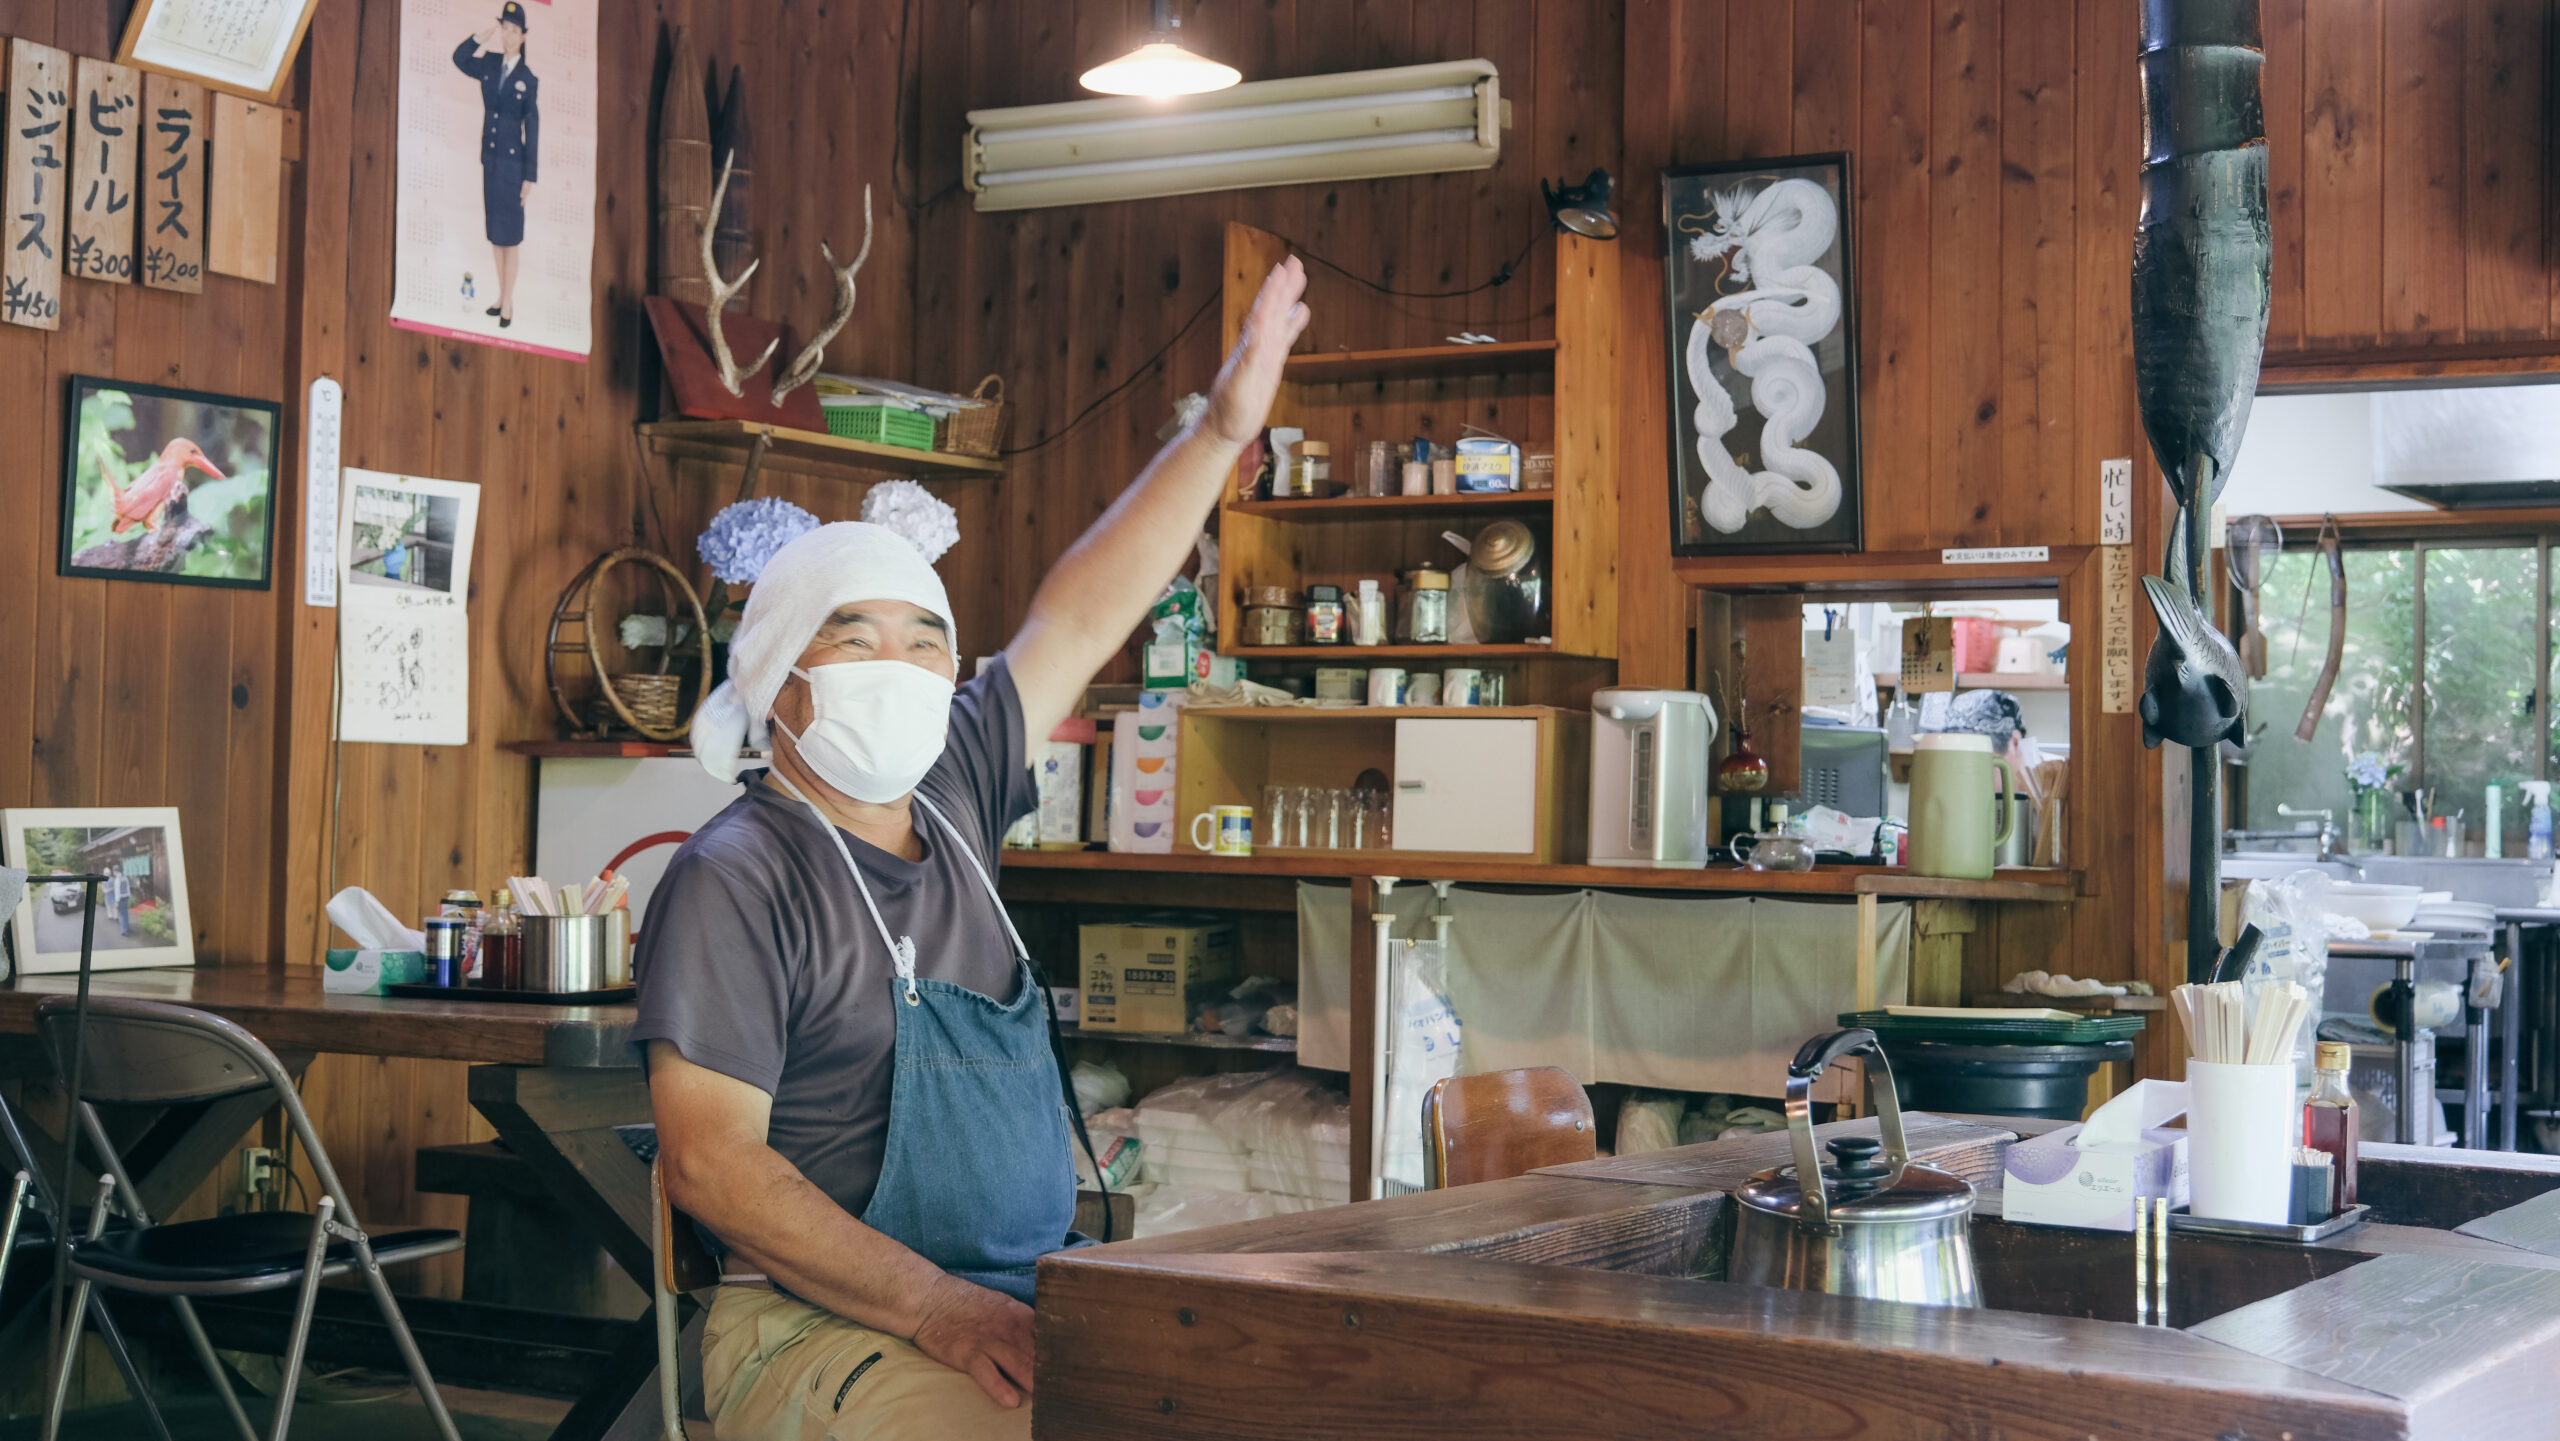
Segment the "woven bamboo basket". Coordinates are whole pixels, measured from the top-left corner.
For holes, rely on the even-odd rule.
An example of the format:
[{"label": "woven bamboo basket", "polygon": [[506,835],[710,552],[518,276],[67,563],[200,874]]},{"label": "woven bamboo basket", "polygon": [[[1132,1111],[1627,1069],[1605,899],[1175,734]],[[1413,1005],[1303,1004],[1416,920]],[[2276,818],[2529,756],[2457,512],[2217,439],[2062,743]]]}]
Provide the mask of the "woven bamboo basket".
[{"label": "woven bamboo basket", "polygon": [[[679,706],[684,680],[679,674],[618,673],[609,677],[612,690],[630,717],[634,728],[647,735],[662,735],[679,730]],[[610,708],[599,705],[596,720],[599,729],[609,724]]]},{"label": "woven bamboo basket", "polygon": [[1003,384],[999,375],[989,374],[979,383],[971,398],[984,402],[978,407],[957,411],[940,421],[937,449],[945,452],[992,459],[999,456],[1009,435],[1010,407],[1003,398]]}]

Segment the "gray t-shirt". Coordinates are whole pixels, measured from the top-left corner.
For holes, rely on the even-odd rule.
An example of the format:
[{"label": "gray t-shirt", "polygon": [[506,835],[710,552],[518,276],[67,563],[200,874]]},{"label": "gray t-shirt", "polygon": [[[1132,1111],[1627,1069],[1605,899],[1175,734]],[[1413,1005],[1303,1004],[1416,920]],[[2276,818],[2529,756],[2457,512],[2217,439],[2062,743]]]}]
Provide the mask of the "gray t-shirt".
[{"label": "gray t-shirt", "polygon": [[[672,858],[646,909],[636,959],[639,1017],[634,1044],[664,1039],[690,1062],[754,1085],[773,1097],[768,1143],[849,1213],[859,1218],[870,1201],[881,1168],[890,1110],[895,1032],[892,961],[837,850],[808,806],[754,774],[739,798],[695,832]],[[914,824],[925,855],[913,863],[843,833],[891,935],[914,937],[919,973],[1010,1002],[1015,992],[1015,955],[995,903],[948,833],[919,805]],[[918,788],[957,826],[992,873],[1003,831],[1036,805],[1036,784],[1026,759],[1020,698],[1001,657],[954,696],[946,751]]]}]

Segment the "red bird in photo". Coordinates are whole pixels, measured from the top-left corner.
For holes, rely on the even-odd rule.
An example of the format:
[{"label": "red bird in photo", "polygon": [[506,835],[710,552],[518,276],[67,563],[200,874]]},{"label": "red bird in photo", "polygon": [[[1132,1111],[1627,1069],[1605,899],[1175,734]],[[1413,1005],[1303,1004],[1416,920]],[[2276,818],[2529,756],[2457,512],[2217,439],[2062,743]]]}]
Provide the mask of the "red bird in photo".
[{"label": "red bird in photo", "polygon": [[128,486],[119,486],[111,470],[102,458],[100,468],[113,496],[112,509],[116,518],[110,528],[112,534],[122,534],[138,525],[148,529],[158,529],[158,516],[181,481],[184,471],[192,467],[219,481],[226,478],[208,459],[196,442],[182,437],[169,441],[153,464]]}]

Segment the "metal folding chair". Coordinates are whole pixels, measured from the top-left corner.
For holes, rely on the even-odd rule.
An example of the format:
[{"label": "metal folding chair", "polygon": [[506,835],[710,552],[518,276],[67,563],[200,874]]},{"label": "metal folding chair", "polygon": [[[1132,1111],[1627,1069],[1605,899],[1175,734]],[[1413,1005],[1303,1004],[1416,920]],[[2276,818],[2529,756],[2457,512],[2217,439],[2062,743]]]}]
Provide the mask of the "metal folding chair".
[{"label": "metal folding chair", "polygon": [[[299,1286],[269,1435],[285,1441],[320,1280],[360,1269],[417,1389],[445,1441],[460,1440],[381,1269],[460,1249],[458,1231],[419,1228],[370,1237],[363,1230],[285,1070],[268,1048],[236,1024],[206,1012],[163,1002],[94,996],[87,1001],[85,1037],[74,997],[54,997],[38,1005],[36,1029],[68,1078],[75,1044],[85,1048],[85,1063],[67,1084],[83,1130],[105,1166],[87,1233],[70,1244],[74,1317],[86,1310],[94,1287],[170,1297],[186,1319],[191,1339],[245,1441],[257,1438],[186,1304],[187,1296],[234,1296]],[[153,1223],[91,1104],[166,1106],[218,1099],[260,1089],[273,1091],[323,1193],[312,1212],[256,1212],[174,1224]],[[57,1434],[76,1347],[64,1345],[53,1382],[43,1433],[48,1440]],[[131,1227],[109,1232],[110,1199],[120,1201]]]},{"label": "metal folding chair", "polygon": [[660,1400],[665,1441],[689,1441],[681,1404],[678,1341],[683,1322],[680,1312],[681,1299],[691,1292],[717,1287],[723,1279],[720,1262],[704,1247],[691,1219],[673,1207],[666,1195],[661,1175],[662,1160],[651,1156],[651,1176],[653,1261],[651,1287],[657,1339]]},{"label": "metal folding chair", "polygon": [[[4,1219],[0,1219],[0,1293],[4,1293],[12,1261],[23,1251],[36,1258],[52,1249],[57,1228],[69,1224],[17,1118],[4,1098],[0,1098],[0,1163],[14,1167]],[[106,1308],[103,1298],[93,1293],[87,1297],[86,1312],[133,1397],[146,1413],[152,1432],[161,1441],[171,1441],[171,1433],[135,1365],[123,1333]],[[178,1299],[180,1320],[190,1338],[210,1354],[192,1310]]]}]

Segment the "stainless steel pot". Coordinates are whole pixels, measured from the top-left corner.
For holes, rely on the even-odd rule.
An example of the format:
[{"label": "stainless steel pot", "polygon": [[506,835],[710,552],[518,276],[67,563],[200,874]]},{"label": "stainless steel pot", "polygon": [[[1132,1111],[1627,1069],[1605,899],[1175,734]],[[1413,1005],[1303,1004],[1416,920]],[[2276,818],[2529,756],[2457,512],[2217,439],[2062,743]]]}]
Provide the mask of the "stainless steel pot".
[{"label": "stainless steel pot", "polygon": [[522,990],[564,993],[617,988],[631,983],[629,912],[619,908],[597,916],[521,916]]},{"label": "stainless steel pot", "polygon": [[[1789,1067],[1785,1106],[1795,1163],[1756,1174],[1736,1193],[1737,1225],[1727,1276],[1733,1282],[1933,1305],[1980,1306],[1968,1231],[1975,1198],[1970,1184],[1955,1175],[1911,1161],[1889,1066],[1873,1032],[1852,1028],[1816,1037],[1806,1043]],[[1841,1136],[1826,1143],[1834,1160],[1826,1166],[1817,1157],[1811,1118],[1811,1084],[1831,1062],[1861,1051],[1870,1056],[1865,1082],[1869,1104],[1879,1113],[1881,1140]]]}]

